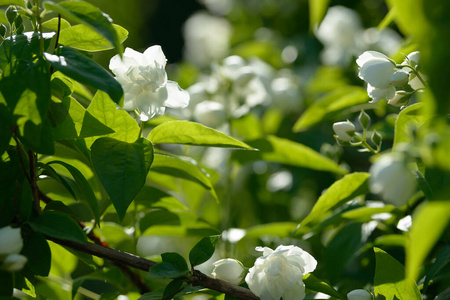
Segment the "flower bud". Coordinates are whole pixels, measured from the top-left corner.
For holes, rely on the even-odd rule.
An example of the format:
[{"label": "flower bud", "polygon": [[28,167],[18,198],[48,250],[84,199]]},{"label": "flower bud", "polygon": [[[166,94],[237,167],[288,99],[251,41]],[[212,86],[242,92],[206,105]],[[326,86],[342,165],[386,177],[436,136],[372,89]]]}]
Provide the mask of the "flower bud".
[{"label": "flower bud", "polygon": [[15,7],[16,6],[10,6],[8,7],[5,12],[6,17],[9,23],[10,24],[12,25],[17,17],[18,15],[17,11]]},{"label": "flower bud", "polygon": [[411,53],[407,56],[408,62],[409,60],[410,65],[416,68],[417,67],[419,63],[420,57],[421,56],[419,51],[416,51]]},{"label": "flower bud", "polygon": [[380,133],[375,130],[374,129],[372,136],[372,138],[371,138],[373,142],[377,147],[378,148],[382,147],[381,146],[382,141],[382,137]]},{"label": "flower bud", "polygon": [[212,274],[215,278],[219,279],[238,285],[242,280],[246,274],[246,270],[240,261],[233,259],[228,258],[226,259],[222,259],[213,263],[214,267]]},{"label": "flower bud", "polygon": [[23,247],[23,242],[21,234],[21,229],[19,228],[12,228],[11,226],[7,226],[0,229],[0,254],[19,254]]},{"label": "flower bud", "polygon": [[348,300],[372,300],[372,295],[367,291],[363,289],[355,289],[347,294],[347,296]]},{"label": "flower bud", "polygon": [[5,259],[3,262],[1,266],[2,269],[7,271],[10,272],[14,272],[22,270],[24,266],[27,262],[28,261],[27,257],[24,256],[19,254],[9,254]]},{"label": "flower bud", "polygon": [[396,107],[401,107],[407,104],[408,104],[412,94],[408,93],[404,91],[397,91],[394,97],[388,101],[388,105],[389,104]]},{"label": "flower bud", "polygon": [[391,84],[397,87],[401,87],[405,86],[408,82],[409,78],[409,72],[408,72],[404,70],[399,70],[397,71],[396,71],[391,75],[390,80]]},{"label": "flower bud", "polygon": [[355,125],[347,120],[346,122],[337,122],[333,124],[333,129],[336,134],[335,136],[340,140],[347,142],[350,142],[355,133]]},{"label": "flower bud", "polygon": [[22,17],[20,16],[19,16],[15,19],[14,24],[16,28],[16,34],[21,34],[23,33],[25,29],[23,23]]},{"label": "flower bud", "polygon": [[4,24],[0,24],[0,37],[4,39],[6,35],[7,29],[5,25]]}]

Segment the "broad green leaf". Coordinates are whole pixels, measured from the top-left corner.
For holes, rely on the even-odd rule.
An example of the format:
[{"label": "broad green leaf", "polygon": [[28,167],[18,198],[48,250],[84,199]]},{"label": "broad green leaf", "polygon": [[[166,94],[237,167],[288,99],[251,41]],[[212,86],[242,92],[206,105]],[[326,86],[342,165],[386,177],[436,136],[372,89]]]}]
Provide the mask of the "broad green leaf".
[{"label": "broad green leaf", "polygon": [[292,141],[274,136],[268,136],[265,138],[246,142],[251,146],[260,151],[245,151],[235,152],[232,154],[234,158],[241,162],[245,162],[257,160],[264,160],[270,162],[276,162],[288,165],[308,168],[321,171],[327,171],[340,174],[344,174],[348,172],[339,166],[337,163],[306,146]]},{"label": "broad green leaf", "polygon": [[[58,17],[56,17],[42,23],[42,26],[48,29],[50,29],[56,32],[58,29]],[[66,20],[62,18],[61,17],[60,28],[61,31],[71,26],[69,22]]]},{"label": "broad green leaf", "polygon": [[17,5],[22,7],[26,7],[25,2],[24,0],[0,0],[0,6],[13,5]]},{"label": "broad green leaf", "polygon": [[171,175],[172,176],[189,180],[201,185],[211,193],[218,202],[218,198],[215,192],[214,188],[209,179],[209,175],[205,171],[199,167],[195,161],[189,158],[185,157],[177,156],[167,153],[155,153],[154,160],[151,169],[152,172]]},{"label": "broad green leaf", "polygon": [[80,243],[86,243],[86,236],[85,234],[77,222],[71,217],[67,215],[57,212],[49,211],[45,211],[43,214],[33,218],[29,222],[32,229],[45,235],[56,238],[61,239],[73,241]]},{"label": "broad green leaf", "polygon": [[375,245],[379,247],[387,246],[391,247],[395,246],[400,247],[404,247],[406,246],[408,242],[408,238],[404,235],[398,234],[385,234],[375,239],[374,244]]},{"label": "broad green leaf", "polygon": [[29,259],[26,265],[27,269],[29,267],[34,274],[40,276],[48,276],[50,270],[51,264],[51,252],[48,243],[42,234],[34,232],[25,239],[24,247],[21,253]]},{"label": "broad green leaf", "polygon": [[261,138],[264,136],[262,125],[263,125],[259,118],[253,113],[249,113],[241,117],[231,120],[231,132],[236,135],[244,139],[249,140]]},{"label": "broad green leaf", "polygon": [[[125,111],[117,108],[108,95],[102,91],[98,91],[95,95],[87,110],[92,116],[108,127],[115,131],[107,136],[124,142],[133,143],[139,136],[139,127],[134,119]],[[89,148],[97,138],[86,138],[86,144]]]},{"label": "broad green leaf", "polygon": [[372,215],[384,213],[389,213],[395,210],[395,206],[391,205],[385,205],[387,206],[379,207],[364,207],[353,209],[345,212],[340,216],[345,219],[352,220],[360,222],[367,222],[371,220]]},{"label": "broad green leaf", "polygon": [[57,55],[46,53],[44,53],[44,56],[54,69],[81,83],[89,85],[93,87],[104,91],[109,94],[109,95],[113,101],[119,104],[123,98],[123,91],[121,86],[117,80],[107,71],[95,62],[83,55],[68,47],[62,46],[56,50]]},{"label": "broad green leaf", "polygon": [[192,267],[196,266],[205,262],[210,258],[211,258],[215,250],[215,246],[220,236],[216,235],[217,236],[212,236],[206,237],[199,241],[191,250],[189,254],[189,260]]},{"label": "broad green leaf", "polygon": [[406,264],[407,278],[410,280],[416,280],[423,262],[426,258],[431,250],[434,246],[445,229],[450,220],[450,200],[444,201],[431,201],[425,203],[416,209],[413,219],[413,224],[410,230],[410,242],[406,249]]},{"label": "broad green leaf", "polygon": [[428,33],[433,31],[433,29],[428,21],[425,13],[424,6],[422,6],[426,3],[422,0],[412,0],[408,1],[398,0],[392,0],[387,2],[391,4],[391,10],[392,8],[396,9],[396,23],[400,29],[405,35],[409,35],[423,37]]},{"label": "broad green leaf", "polygon": [[198,123],[186,121],[168,121],[154,128],[147,137],[155,144],[164,143],[170,143],[191,145],[230,148],[246,149],[255,150],[243,142],[242,142],[232,137],[213,129]]},{"label": "broad green leaf", "polygon": [[75,194],[74,188],[77,186],[73,186],[70,181],[63,176],[60,176],[50,165],[41,163],[42,162],[38,162],[37,165],[40,168],[44,169],[44,175],[46,175],[54,179],[59,182],[64,186],[74,199],[77,199],[76,192]]},{"label": "broad green leaf", "polygon": [[52,161],[47,164],[58,164],[64,166],[70,173],[73,177],[79,188],[83,196],[89,205],[97,223],[100,221],[100,214],[99,205],[91,186],[90,186],[88,182],[82,173],[78,169],[71,165],[62,161]]},{"label": "broad green leaf", "polygon": [[344,297],[331,286],[327,283],[317,278],[313,275],[309,273],[303,276],[303,282],[304,282],[307,289],[329,295],[338,299],[345,299],[345,297]]},{"label": "broad green leaf", "polygon": [[427,289],[428,285],[437,273],[449,263],[450,263],[450,245],[448,244],[443,247],[443,248],[427,272],[424,283],[423,289],[423,293],[425,293]]},{"label": "broad green leaf", "polygon": [[150,165],[153,159],[153,148],[151,144],[148,140],[140,139],[133,143],[124,142],[108,137],[104,137],[96,140],[91,147],[91,156],[93,165],[98,176],[102,184],[109,196],[121,220],[124,216],[128,207],[144,185]]},{"label": "broad green leaf", "polygon": [[163,299],[163,293],[159,291],[155,291],[147,293],[146,293],[142,295],[142,296],[137,299],[139,300],[159,300]]},{"label": "broad green leaf", "polygon": [[340,112],[345,109],[353,107],[359,104],[365,104],[368,100],[368,96],[366,90],[361,87],[353,86],[344,86],[332,91],[321,98],[311,105],[301,116],[293,126],[293,131],[296,132],[304,131],[313,126],[321,122],[330,118],[334,114]]},{"label": "broad green leaf", "polygon": [[301,222],[299,232],[303,232],[302,228],[311,223],[317,223],[322,219],[334,208],[345,202],[354,198],[357,196],[367,194],[369,191],[368,185],[369,173],[356,172],[347,175],[335,182],[320,196],[309,215]]},{"label": "broad green leaf", "polygon": [[405,279],[405,270],[402,264],[401,264],[391,256],[379,248],[374,248],[376,262],[374,282],[375,286],[374,288],[375,296],[381,295],[388,299],[411,300],[417,299],[418,300],[422,299],[417,286],[414,281]]},{"label": "broad green leaf", "polygon": [[332,284],[336,284],[342,275],[348,263],[355,253],[360,248],[362,241],[362,223],[350,223],[342,228],[331,240],[325,249],[325,259],[328,278]]},{"label": "broad green leaf", "polygon": [[188,271],[189,273],[189,269],[185,259],[180,255],[178,253],[169,252],[161,254],[162,260],[164,262],[165,262],[169,263],[173,265],[181,272],[185,272],[185,275]]},{"label": "broad green leaf", "polygon": [[139,224],[140,232],[142,233],[148,228],[155,225],[180,225],[180,219],[178,215],[167,210],[163,210],[161,209],[159,210],[155,210],[148,213],[143,217],[139,220]]},{"label": "broad green leaf", "polygon": [[400,112],[397,118],[395,125],[395,133],[394,138],[393,151],[397,150],[400,144],[406,142],[411,142],[414,138],[413,134],[413,130],[423,125],[426,120],[426,117],[423,113],[423,103],[417,103],[407,107]]},{"label": "broad green leaf", "polygon": [[54,124],[53,131],[55,140],[65,140],[95,136],[99,136],[114,133],[114,131],[99,121],[88,112],[80,103],[70,96],[65,96],[60,103],[50,102],[49,111],[51,117]]},{"label": "broad green leaf", "polygon": [[[94,31],[88,26],[83,24],[79,24],[65,29],[60,32],[60,36],[59,43],[66,46],[85,51],[94,52],[112,49],[114,48],[108,40],[98,33]],[[122,43],[127,39],[128,35],[128,31],[124,28],[118,25],[112,24],[117,33],[120,43]]]},{"label": "broad green leaf", "polygon": [[45,1],[44,5],[47,9],[55,11],[63,16],[64,18],[87,25],[107,39],[119,54],[122,55],[123,49],[118,35],[114,27],[113,27],[111,18],[106,14],[101,11],[94,5],[83,1],[64,1],[57,3],[50,1]]},{"label": "broad green leaf", "polygon": [[162,262],[150,268],[149,272],[147,276],[150,278],[160,278],[165,279],[176,278],[184,275],[188,272],[184,271],[180,271],[177,267],[170,263],[164,262]]},{"label": "broad green leaf", "polygon": [[309,0],[309,8],[310,26],[310,30],[313,31],[316,29],[324,17],[328,7],[330,0]]}]

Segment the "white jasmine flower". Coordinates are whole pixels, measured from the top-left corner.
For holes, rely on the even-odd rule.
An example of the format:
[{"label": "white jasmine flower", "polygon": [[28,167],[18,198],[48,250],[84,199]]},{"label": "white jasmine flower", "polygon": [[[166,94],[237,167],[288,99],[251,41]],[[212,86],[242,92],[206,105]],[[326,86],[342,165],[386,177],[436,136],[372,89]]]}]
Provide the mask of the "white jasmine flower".
[{"label": "white jasmine flower", "polygon": [[24,266],[27,262],[28,261],[27,257],[24,256],[19,254],[9,254],[5,259],[3,262],[1,266],[2,269],[7,271],[10,272],[14,272],[22,270]]},{"label": "white jasmine flower", "polygon": [[393,105],[391,106],[401,107],[407,104],[409,101],[412,95],[404,91],[397,91],[394,97],[388,101],[388,104]]},{"label": "white jasmine flower", "polygon": [[355,132],[355,128],[354,124],[347,120],[346,122],[337,122],[333,124],[333,129],[338,139],[346,142],[350,142]]},{"label": "white jasmine flower", "polygon": [[347,294],[347,296],[348,300],[372,300],[372,295],[367,291],[363,289],[355,289]]},{"label": "white jasmine flower", "polygon": [[23,242],[21,234],[21,229],[19,228],[12,228],[11,226],[7,226],[0,229],[0,255],[3,254],[19,254],[23,247]]},{"label": "white jasmine flower", "polygon": [[408,83],[409,79],[409,72],[404,70],[397,70],[399,71],[395,71],[391,76],[390,80],[391,84],[397,87],[402,87],[406,85]]},{"label": "white jasmine flower", "polygon": [[246,270],[240,261],[230,258],[222,259],[213,263],[214,269],[212,274],[215,278],[219,279],[238,285],[242,280],[246,274]]},{"label": "white jasmine flower", "polygon": [[415,191],[416,187],[416,182],[412,173],[408,168],[402,156],[398,153],[392,153],[383,156],[379,159],[371,166],[370,171],[369,185],[372,193],[379,194],[387,201],[397,206],[402,206],[411,198]]},{"label": "white jasmine flower", "polygon": [[284,246],[282,245],[273,250],[267,247],[257,247],[256,250],[263,252],[263,256],[257,258],[254,265],[246,276],[245,280],[252,292],[263,300],[278,300],[282,297],[285,300],[294,300],[303,299],[305,295],[305,286],[302,280],[304,274],[314,271],[317,265],[317,261],[308,253],[300,248],[295,246]]},{"label": "white jasmine flower", "polygon": [[160,46],[151,46],[143,53],[138,52],[130,48],[126,48],[122,60],[118,54],[111,59],[109,67],[116,76],[124,91],[124,109],[129,111],[134,110],[138,110],[148,118],[164,113],[165,107],[176,108],[183,108],[187,106],[189,102],[189,94],[180,88],[176,82],[167,80],[167,75],[165,70],[166,62],[166,58]]},{"label": "white jasmine flower", "polygon": [[409,63],[412,67],[417,68],[417,67],[419,64],[420,59],[421,55],[419,51],[415,51],[410,53],[402,64],[407,64]]},{"label": "white jasmine flower", "polygon": [[395,64],[393,61],[383,54],[375,51],[366,51],[358,57],[356,61],[359,67],[359,72],[358,76],[369,84],[375,88],[384,89],[388,88],[391,84],[391,77],[396,70],[395,68]]},{"label": "white jasmine flower", "polygon": [[203,101],[195,106],[193,115],[194,115],[195,120],[205,125],[213,128],[217,128],[226,122],[227,118],[227,115],[224,107],[221,103],[217,102],[209,101]]}]

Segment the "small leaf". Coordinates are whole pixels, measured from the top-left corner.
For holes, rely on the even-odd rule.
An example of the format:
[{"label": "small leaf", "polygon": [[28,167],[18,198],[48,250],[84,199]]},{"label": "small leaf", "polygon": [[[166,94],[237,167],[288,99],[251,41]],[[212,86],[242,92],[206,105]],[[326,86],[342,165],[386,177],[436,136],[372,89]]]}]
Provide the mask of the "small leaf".
[{"label": "small leaf", "polygon": [[51,264],[51,252],[48,243],[42,234],[34,232],[25,239],[24,247],[21,253],[29,259],[26,265],[27,268],[30,268],[34,275],[43,276],[48,276],[50,270]]},{"label": "small leaf", "polygon": [[163,123],[152,130],[147,138],[155,144],[164,143],[170,143],[192,145],[202,146],[219,147],[243,149],[256,150],[246,144],[232,137],[218,131],[195,122],[183,121],[169,121]]},{"label": "small leaf", "polygon": [[431,266],[428,270],[425,279],[423,289],[423,293],[425,293],[431,280],[432,280],[437,273],[449,263],[450,263],[450,245],[448,244],[443,247],[443,248],[440,252]]},{"label": "small leaf", "polygon": [[100,221],[100,214],[99,205],[92,188],[84,176],[78,169],[69,164],[62,161],[52,161],[47,164],[58,164],[63,166],[70,172],[78,186],[83,196],[89,205],[97,223]]},{"label": "small leaf", "polygon": [[216,242],[217,242],[220,236],[218,235],[214,236],[206,237],[199,241],[190,252],[189,255],[189,260],[192,267],[196,266],[205,262],[212,257],[213,253],[214,254]]},{"label": "small leaf", "polygon": [[144,185],[150,165],[153,160],[153,148],[149,140],[139,139],[134,143],[127,143],[108,137],[104,137],[96,140],[91,148],[91,156],[93,165],[98,176],[101,182],[109,196],[121,220],[122,220],[128,207]]},{"label": "small leaf", "polygon": [[327,283],[317,278],[313,275],[310,273],[303,276],[303,280],[305,284],[306,288],[313,291],[322,293],[334,297],[338,299],[345,299],[345,297],[344,297],[331,286]]},{"label": "small leaf", "polygon": [[334,183],[320,196],[309,215],[301,222],[300,232],[302,232],[301,228],[311,223],[317,223],[326,216],[328,212],[339,205],[360,195],[366,194],[369,192],[368,183],[369,173],[356,172],[347,175]]},{"label": "small leaf", "polygon": [[[88,26],[83,24],[79,24],[65,29],[60,32],[60,36],[59,43],[65,46],[68,46],[77,49],[90,52],[94,52],[112,49],[114,48],[108,40],[98,33],[94,31]],[[117,33],[120,43],[122,43],[127,39],[128,35],[128,31],[124,28],[118,25],[112,24]]]},{"label": "small leaf", "polygon": [[176,278],[184,275],[189,271],[180,271],[177,267],[170,263],[164,262],[162,262],[150,268],[148,275],[149,278],[160,278],[165,279]]},{"label": "small leaf", "polygon": [[[42,23],[42,26],[48,29],[52,30],[56,32],[58,31],[58,21],[59,23],[58,17],[56,17]],[[61,17],[60,28],[61,31],[67,28],[70,28],[70,23],[66,20],[62,18]]]},{"label": "small leaf", "polygon": [[173,265],[181,272],[185,272],[185,275],[188,271],[189,272],[188,266],[185,260],[182,256],[177,253],[169,252],[161,254],[162,260],[164,262],[169,263]]},{"label": "small leaf", "polygon": [[295,132],[303,131],[321,122],[330,118],[333,114],[356,105],[366,103],[368,99],[367,91],[364,88],[355,86],[343,86],[329,93],[311,105],[301,116],[294,125],[293,130]]},{"label": "small leaf", "polygon": [[70,48],[61,46],[56,52],[58,55],[49,54],[44,52],[44,56],[54,69],[81,83],[89,85],[93,87],[104,91],[109,94],[109,95],[113,101],[119,104],[122,100],[123,96],[123,91],[121,86],[117,80],[107,71],[95,62],[88,58],[78,53],[74,50]]},{"label": "small leaf", "polygon": [[49,211],[45,211],[43,214],[31,219],[29,223],[32,229],[45,235],[56,238],[61,239],[74,241],[80,243],[86,243],[86,236],[76,221],[71,217],[61,213]]},{"label": "small leaf", "polygon": [[423,262],[440,237],[442,233],[446,228],[450,221],[450,201],[437,201],[427,202],[416,209],[413,219],[413,223],[410,232],[410,242],[406,250],[406,267],[408,280],[416,280],[420,268]]},{"label": "small leaf", "polygon": [[177,295],[180,290],[181,290],[184,283],[184,280],[176,279],[172,281],[165,287],[163,295],[163,299],[173,299],[174,296]]},{"label": "small leaf", "polygon": [[328,171],[340,174],[344,174],[348,172],[340,167],[337,163],[306,146],[292,141],[274,136],[268,136],[264,138],[252,141],[248,141],[249,145],[259,150],[260,151],[241,151],[233,153],[233,157],[242,163],[257,160],[264,160],[270,162],[276,162],[288,165],[313,169],[323,171]]},{"label": "small leaf", "polygon": [[159,291],[155,291],[147,293],[146,293],[142,295],[142,296],[137,299],[139,300],[159,300],[163,299],[163,293]]},{"label": "small leaf", "polygon": [[44,5],[48,10],[53,10],[62,15],[64,18],[85,24],[106,38],[120,55],[122,55],[123,49],[120,40],[116,31],[112,24],[111,18],[106,14],[101,11],[94,5],[83,1],[64,1],[57,3],[50,1],[45,1]]},{"label": "small leaf", "polygon": [[380,295],[384,296],[387,299],[392,299],[407,300],[422,299],[419,291],[414,281],[405,279],[405,271],[403,266],[398,261],[382,250],[378,248],[374,248],[376,262],[374,283],[375,285],[374,292],[375,290],[375,296]]},{"label": "small leaf", "polygon": [[397,149],[399,144],[413,140],[413,129],[415,129],[422,125],[426,121],[426,116],[422,114],[423,107],[424,107],[423,103],[417,103],[407,107],[400,112],[395,123],[395,133],[394,137],[393,152]]}]

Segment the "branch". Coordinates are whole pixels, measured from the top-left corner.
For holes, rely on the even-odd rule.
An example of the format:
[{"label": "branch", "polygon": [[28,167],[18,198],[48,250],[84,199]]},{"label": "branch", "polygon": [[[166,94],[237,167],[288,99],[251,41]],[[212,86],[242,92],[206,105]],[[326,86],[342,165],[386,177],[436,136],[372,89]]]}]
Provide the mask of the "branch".
[{"label": "branch", "polygon": [[[76,242],[54,238],[47,236],[47,239],[66,247],[103,258],[107,259],[115,263],[121,264],[148,272],[151,267],[157,265],[157,263],[132,254],[88,242],[84,244]],[[194,270],[193,276],[189,279],[189,283],[193,285],[211,289],[221,292],[240,299],[249,300],[258,300],[259,298],[253,294],[250,290],[224,281],[210,277],[196,270]]]}]

